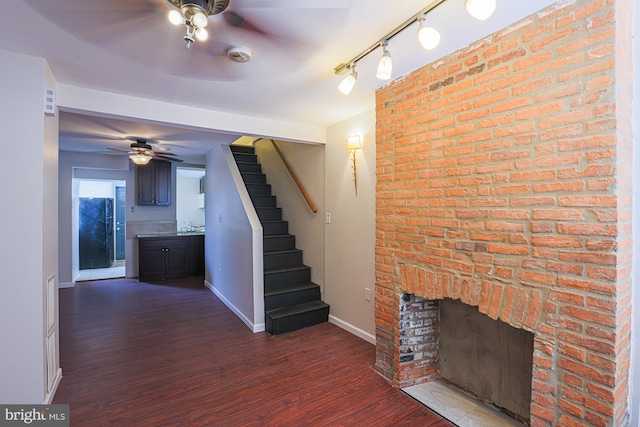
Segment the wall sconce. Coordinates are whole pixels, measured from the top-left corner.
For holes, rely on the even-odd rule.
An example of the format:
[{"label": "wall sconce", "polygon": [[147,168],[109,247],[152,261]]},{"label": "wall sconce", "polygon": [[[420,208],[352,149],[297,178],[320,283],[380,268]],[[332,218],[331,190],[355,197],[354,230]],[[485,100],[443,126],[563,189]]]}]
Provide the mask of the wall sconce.
[{"label": "wall sconce", "polygon": [[353,181],[354,179],[355,193],[357,197],[357,169],[356,154],[356,150],[362,149],[362,143],[360,135],[354,135],[348,137],[347,144],[347,149],[351,151],[352,155]]}]

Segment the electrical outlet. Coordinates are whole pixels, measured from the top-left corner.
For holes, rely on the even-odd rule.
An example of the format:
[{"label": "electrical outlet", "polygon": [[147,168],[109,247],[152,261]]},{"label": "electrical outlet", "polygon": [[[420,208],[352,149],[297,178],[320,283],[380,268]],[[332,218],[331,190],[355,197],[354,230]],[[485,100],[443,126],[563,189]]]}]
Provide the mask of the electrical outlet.
[{"label": "electrical outlet", "polygon": [[366,301],[370,301],[371,299],[371,292],[369,288],[364,288],[364,298]]},{"label": "electrical outlet", "polygon": [[332,223],[331,222],[331,213],[326,213],[325,216],[325,222],[328,224]]}]

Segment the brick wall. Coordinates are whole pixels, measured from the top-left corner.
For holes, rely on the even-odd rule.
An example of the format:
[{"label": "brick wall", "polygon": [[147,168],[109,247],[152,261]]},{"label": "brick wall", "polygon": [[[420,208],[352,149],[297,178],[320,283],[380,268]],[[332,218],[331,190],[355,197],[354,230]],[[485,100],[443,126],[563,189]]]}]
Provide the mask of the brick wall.
[{"label": "brick wall", "polygon": [[[623,426],[626,422],[630,353],[631,287],[632,64],[631,33],[632,0],[562,1],[377,91],[377,180],[376,307],[377,369],[400,387],[436,377],[435,355],[427,350],[408,359],[404,326],[408,306],[401,300],[406,293],[423,299],[428,314],[442,297],[459,299],[491,317],[535,333],[531,417],[532,426]],[[434,335],[421,338],[430,343],[438,333]]]}]

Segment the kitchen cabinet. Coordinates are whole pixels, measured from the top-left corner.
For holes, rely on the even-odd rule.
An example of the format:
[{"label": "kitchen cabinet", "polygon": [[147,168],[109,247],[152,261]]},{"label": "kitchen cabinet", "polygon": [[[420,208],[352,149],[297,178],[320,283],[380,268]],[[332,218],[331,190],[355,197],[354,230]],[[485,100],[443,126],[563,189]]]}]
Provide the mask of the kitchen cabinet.
[{"label": "kitchen cabinet", "polygon": [[147,165],[141,166],[136,166],[137,171],[136,175],[137,205],[171,206],[172,165],[169,161],[153,159]]},{"label": "kitchen cabinet", "polygon": [[173,278],[204,274],[204,235],[190,235],[176,234],[174,235],[163,235],[139,237],[139,281]]},{"label": "kitchen cabinet", "polygon": [[191,237],[191,241],[193,254],[192,258],[194,262],[193,269],[195,275],[204,275],[205,273],[204,245],[204,235],[196,235]]}]

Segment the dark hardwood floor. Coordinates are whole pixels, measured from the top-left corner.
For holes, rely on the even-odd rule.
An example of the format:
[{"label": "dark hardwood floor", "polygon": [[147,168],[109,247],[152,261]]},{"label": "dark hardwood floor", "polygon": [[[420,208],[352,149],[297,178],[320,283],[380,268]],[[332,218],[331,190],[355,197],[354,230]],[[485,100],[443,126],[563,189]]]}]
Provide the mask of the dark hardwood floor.
[{"label": "dark hardwood floor", "polygon": [[449,426],[453,425],[391,385],[374,371],[375,347],[332,324],[327,323],[274,337],[266,333],[253,333],[209,291],[202,286],[202,276],[153,285],[129,279],[82,282],[74,288],[60,289],[60,334],[63,377],[53,403],[70,404],[71,426]]}]

